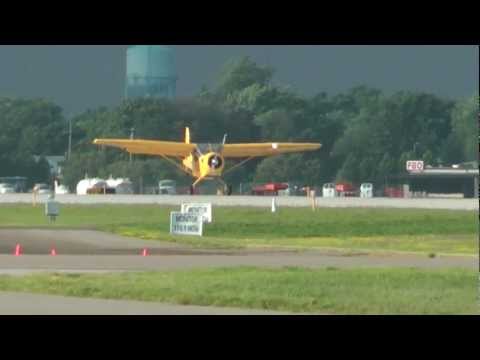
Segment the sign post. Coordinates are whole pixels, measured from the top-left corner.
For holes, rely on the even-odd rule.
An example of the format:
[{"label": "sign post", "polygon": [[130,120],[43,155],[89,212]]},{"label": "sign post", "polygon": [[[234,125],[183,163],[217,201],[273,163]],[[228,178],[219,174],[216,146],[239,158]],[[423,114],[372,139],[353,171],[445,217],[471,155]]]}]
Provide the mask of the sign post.
[{"label": "sign post", "polygon": [[37,203],[37,189],[35,186],[34,189],[32,191],[32,203],[33,207],[35,207]]},{"label": "sign post", "polygon": [[274,196],[272,199],[271,210],[271,212],[274,213],[277,211],[276,200]]},{"label": "sign post", "polygon": [[315,211],[316,207],[316,192],[315,190],[311,190],[310,194],[311,198],[311,206],[313,211]]},{"label": "sign post", "polygon": [[202,215],[198,214],[178,212],[171,212],[170,219],[170,234],[187,235],[192,235],[203,236],[203,219]]}]

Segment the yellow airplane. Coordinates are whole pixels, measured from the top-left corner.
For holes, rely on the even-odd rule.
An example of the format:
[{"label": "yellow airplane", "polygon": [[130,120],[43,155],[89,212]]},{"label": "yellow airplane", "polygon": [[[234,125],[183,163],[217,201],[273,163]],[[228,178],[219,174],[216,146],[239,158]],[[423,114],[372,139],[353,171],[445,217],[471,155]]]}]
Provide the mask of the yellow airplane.
[{"label": "yellow airplane", "polygon": [[[134,139],[95,139],[93,143],[97,145],[114,147],[122,149],[132,154],[153,155],[160,156],[196,179],[190,189],[190,193],[193,194],[196,186],[202,181],[208,179],[216,179],[222,182],[227,190],[229,196],[231,193],[231,188],[227,186],[222,179],[222,175],[244,164],[248,161],[254,158],[272,156],[287,153],[309,151],[313,151],[320,148],[322,144],[312,143],[262,143],[226,144],[226,134],[221,144],[195,144],[190,142],[190,132],[188,126],[185,130],[185,142],[158,141]],[[225,158],[244,158],[244,160],[225,171]]]}]

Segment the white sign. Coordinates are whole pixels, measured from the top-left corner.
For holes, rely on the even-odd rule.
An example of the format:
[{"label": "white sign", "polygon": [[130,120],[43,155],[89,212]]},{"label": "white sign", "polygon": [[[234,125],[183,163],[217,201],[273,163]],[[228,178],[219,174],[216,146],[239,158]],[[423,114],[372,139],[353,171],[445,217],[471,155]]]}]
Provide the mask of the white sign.
[{"label": "white sign", "polygon": [[198,214],[194,214],[178,212],[171,212],[170,219],[170,234],[189,235],[197,235],[202,236],[203,232],[203,220],[202,216]]},{"label": "white sign", "polygon": [[182,203],[181,206],[181,213],[197,214],[201,215],[203,218],[203,222],[211,223],[212,221],[212,204],[210,203]]},{"label": "white sign", "polygon": [[407,171],[411,172],[415,172],[420,171],[420,172],[424,170],[424,162],[422,161],[407,161],[406,166]]}]

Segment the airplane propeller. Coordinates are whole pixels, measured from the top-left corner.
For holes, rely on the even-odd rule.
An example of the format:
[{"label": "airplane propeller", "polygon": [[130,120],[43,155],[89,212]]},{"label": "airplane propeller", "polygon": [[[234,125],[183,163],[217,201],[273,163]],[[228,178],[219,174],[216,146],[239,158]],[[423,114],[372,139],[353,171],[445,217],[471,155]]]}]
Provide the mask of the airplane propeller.
[{"label": "airplane propeller", "polygon": [[208,161],[208,165],[213,169],[218,169],[222,166],[223,162],[223,161],[221,157],[217,155],[214,155],[210,157]]}]

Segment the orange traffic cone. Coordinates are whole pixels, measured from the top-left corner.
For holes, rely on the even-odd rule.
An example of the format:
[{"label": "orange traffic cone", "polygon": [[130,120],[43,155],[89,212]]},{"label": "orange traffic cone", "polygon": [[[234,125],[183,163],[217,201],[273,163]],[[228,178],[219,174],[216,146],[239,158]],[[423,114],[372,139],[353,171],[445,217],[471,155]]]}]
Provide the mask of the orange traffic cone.
[{"label": "orange traffic cone", "polygon": [[50,255],[52,256],[56,256],[57,255],[56,250],[57,249],[53,248],[52,247]]},{"label": "orange traffic cone", "polygon": [[148,251],[145,247],[145,249],[143,249],[142,254],[143,258],[144,257],[148,256]]},{"label": "orange traffic cone", "polygon": [[16,256],[20,256],[21,254],[21,247],[18,243],[15,248],[15,252],[14,255]]}]

